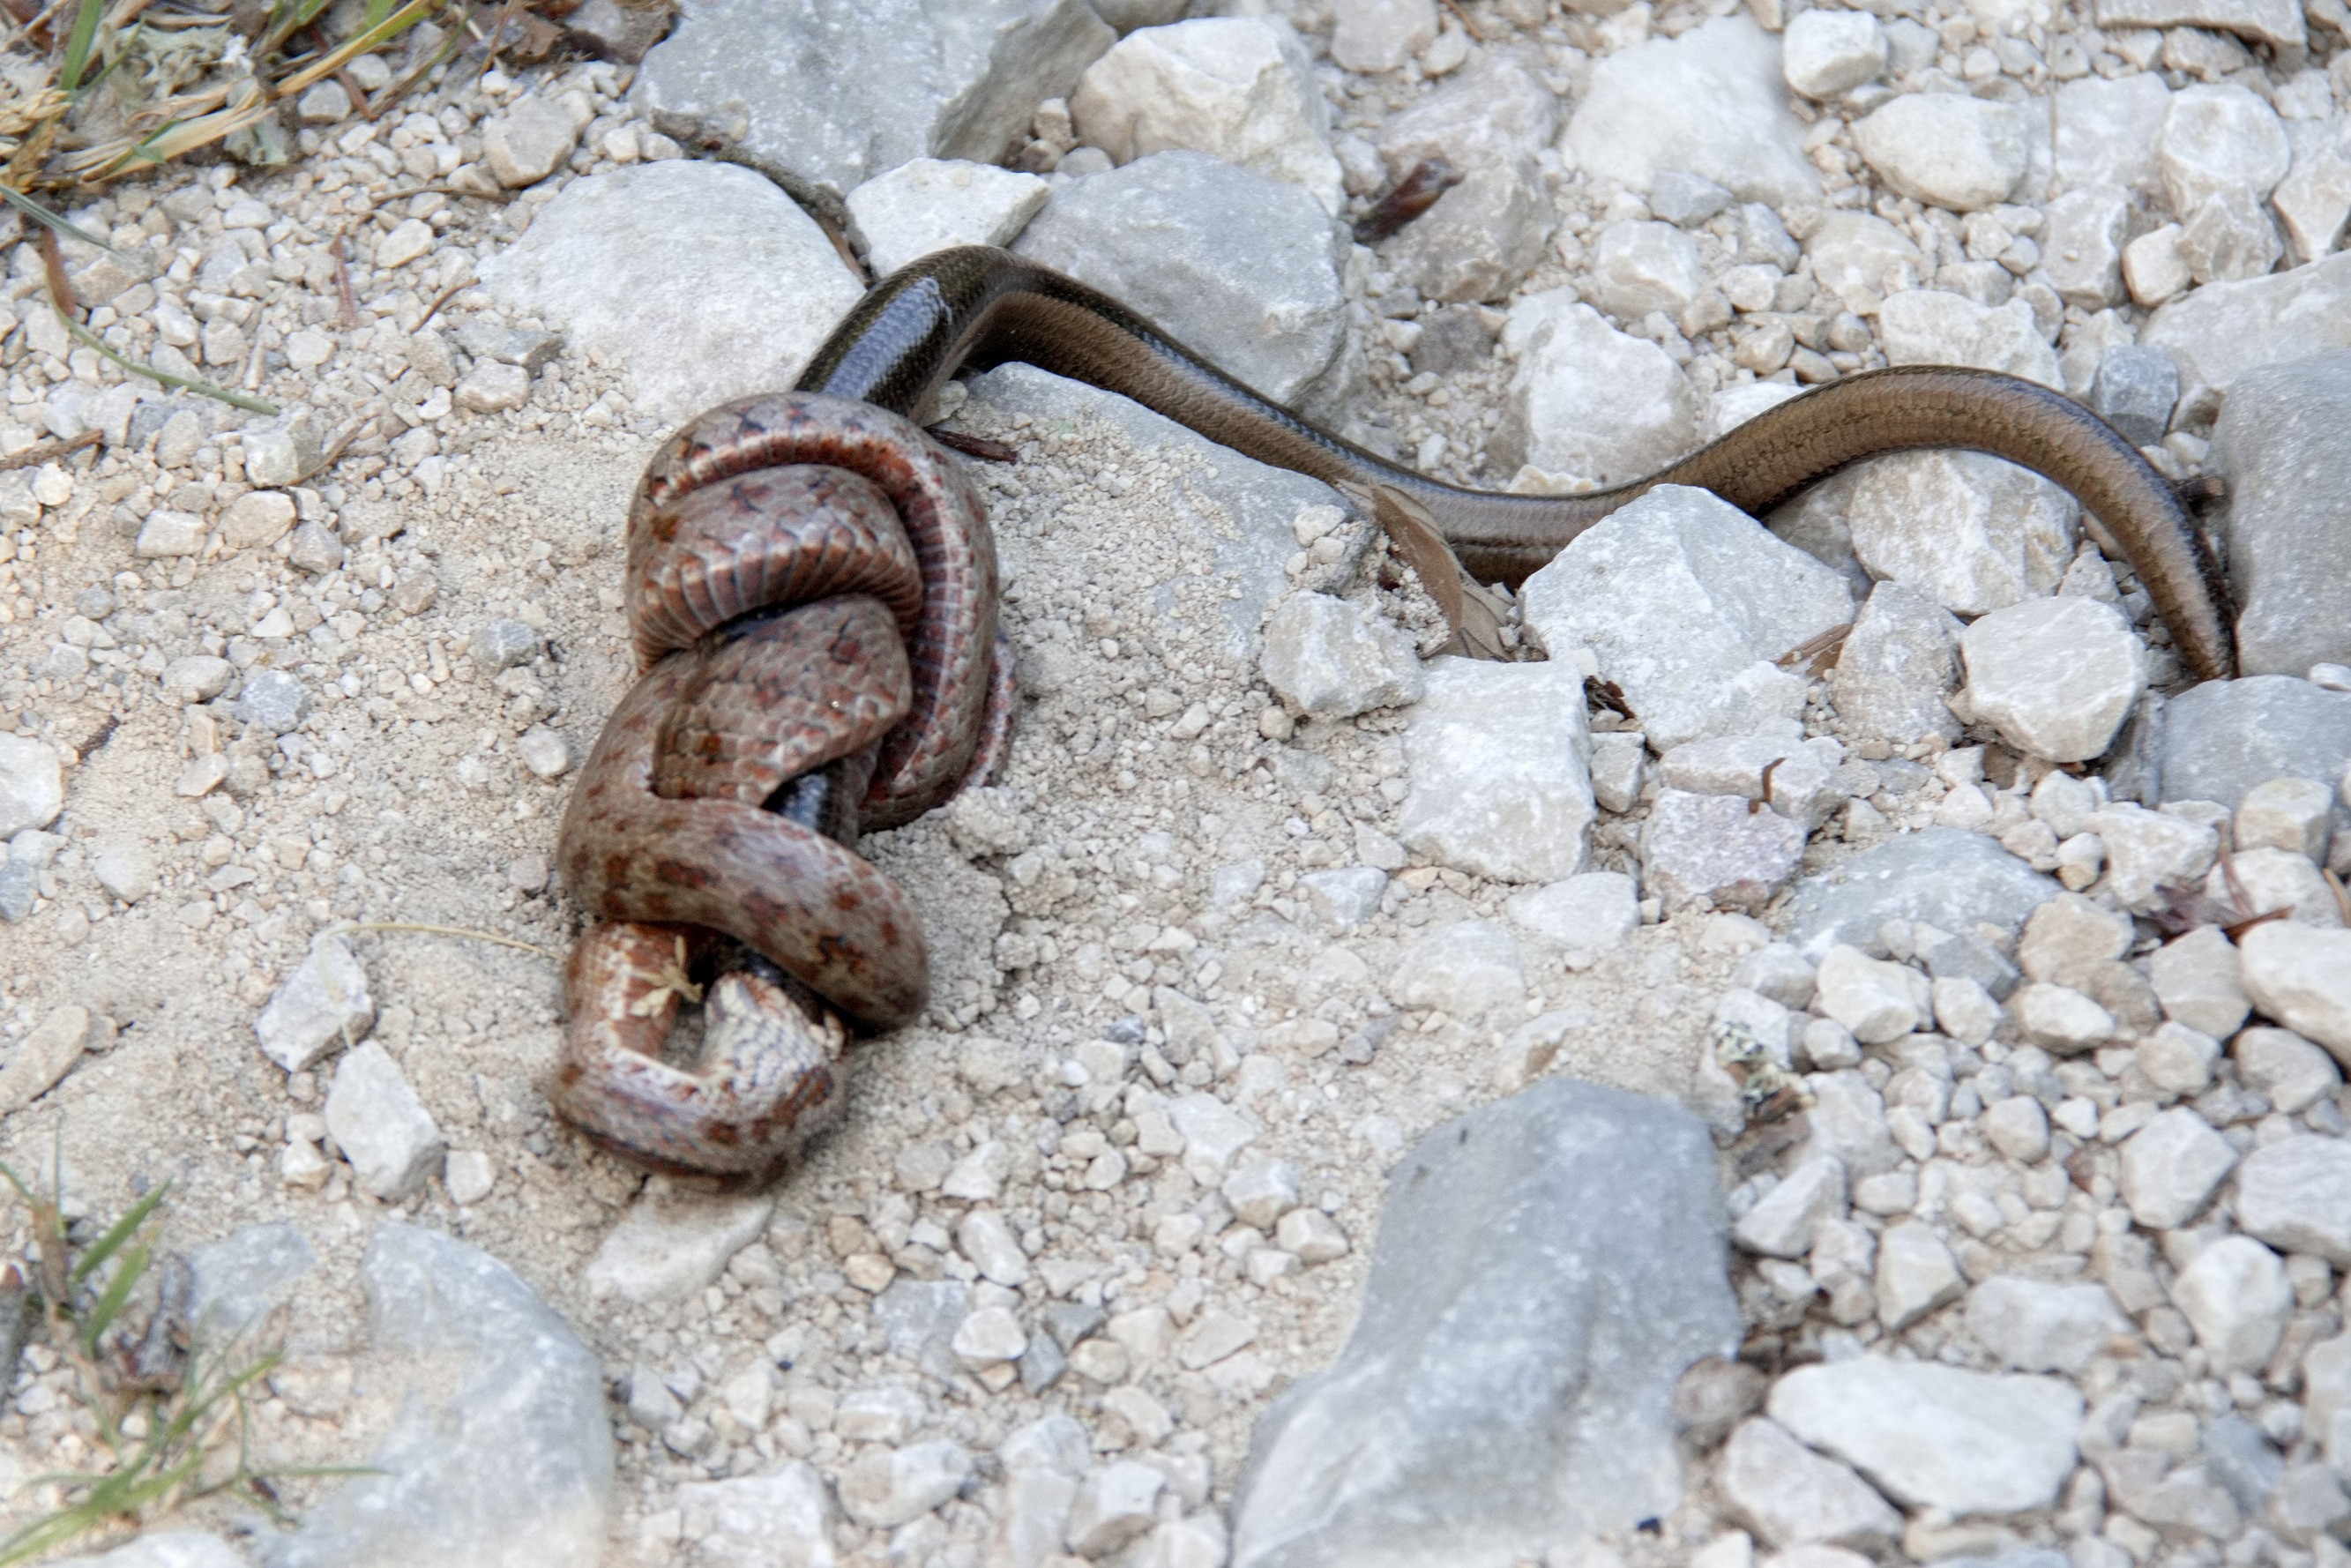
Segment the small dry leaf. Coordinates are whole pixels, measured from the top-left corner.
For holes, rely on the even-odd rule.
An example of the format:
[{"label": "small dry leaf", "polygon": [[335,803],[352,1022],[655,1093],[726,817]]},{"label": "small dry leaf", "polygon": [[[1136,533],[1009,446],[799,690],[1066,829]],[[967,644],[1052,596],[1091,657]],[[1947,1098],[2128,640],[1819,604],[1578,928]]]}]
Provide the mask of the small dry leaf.
[{"label": "small dry leaf", "polygon": [[1511,656],[1500,634],[1508,616],[1505,603],[1465,572],[1426,508],[1402,492],[1386,485],[1364,488],[1343,484],[1337,488],[1360,510],[1369,511],[1443,614],[1453,637],[1443,651],[1489,661],[1508,662]]}]

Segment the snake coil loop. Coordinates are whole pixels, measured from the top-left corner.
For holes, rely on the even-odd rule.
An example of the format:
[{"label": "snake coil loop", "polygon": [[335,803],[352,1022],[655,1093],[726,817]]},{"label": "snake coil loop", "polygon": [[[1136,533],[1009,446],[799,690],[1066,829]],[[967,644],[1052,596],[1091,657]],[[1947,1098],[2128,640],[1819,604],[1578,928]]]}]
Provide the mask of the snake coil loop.
[{"label": "snake coil loop", "polygon": [[[907,420],[865,402],[795,392],[730,402],[690,423],[650,463],[630,507],[625,596],[641,678],[612,715],[582,771],[559,835],[559,862],[569,891],[606,923],[583,936],[566,971],[568,1024],[551,1098],[559,1113],[606,1148],[660,1169],[748,1184],[774,1176],[841,1110],[847,1026],[882,1030],[909,1022],[925,999],[928,968],[918,914],[902,891],[853,852],[859,831],[903,824],[997,770],[1008,747],[1014,706],[1010,658],[996,638],[996,566],[981,502],[951,457]],[[713,967],[698,1063],[663,1059],[683,1003],[703,998],[694,976]]]}]

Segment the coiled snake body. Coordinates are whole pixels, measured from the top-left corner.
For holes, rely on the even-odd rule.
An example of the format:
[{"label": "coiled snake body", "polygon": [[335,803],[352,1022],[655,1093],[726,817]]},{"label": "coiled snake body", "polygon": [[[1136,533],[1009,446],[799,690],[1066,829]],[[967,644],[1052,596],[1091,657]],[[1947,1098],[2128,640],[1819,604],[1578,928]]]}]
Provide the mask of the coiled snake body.
[{"label": "coiled snake body", "polygon": [[[2221,592],[2174,493],[2121,435],[2059,392],[1993,372],[1916,366],[1857,374],[1789,400],[1656,476],[1573,497],[1495,495],[1446,486],[1351,445],[1261,398],[1103,295],[1001,250],[966,246],[929,256],[878,284],[823,344],[796,391],[726,404],[689,423],[652,460],[631,507],[625,591],[642,677],[615,712],[583,769],[559,835],[559,862],[570,894],[606,922],[583,936],[566,974],[569,1019],[553,1095],[558,1112],[603,1145],[653,1167],[750,1184],[772,1177],[841,1109],[847,1030],[889,1030],[915,1016],[928,977],[918,916],[903,892],[853,852],[858,832],[906,822],[1001,767],[1015,710],[1010,658],[998,636],[994,550],[980,503],[952,456],[914,424],[951,373],[1016,359],[1127,396],[1249,456],[1332,482],[1399,489],[1426,507],[1471,573],[1514,585],[1598,519],[1659,484],[1698,485],[1756,514],[1857,458],[1930,445],[1980,449],[2035,470],[2073,492],[2120,541],[2193,674],[2220,679],[2232,667]],[[698,1062],[663,1060],[671,1027],[714,964]]]}]

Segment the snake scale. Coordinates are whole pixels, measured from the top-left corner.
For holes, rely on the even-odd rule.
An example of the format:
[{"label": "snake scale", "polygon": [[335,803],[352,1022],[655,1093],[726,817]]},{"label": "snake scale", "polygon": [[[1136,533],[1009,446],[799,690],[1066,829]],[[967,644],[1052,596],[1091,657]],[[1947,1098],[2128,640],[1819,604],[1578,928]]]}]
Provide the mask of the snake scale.
[{"label": "snake scale", "polygon": [[[1016,707],[1009,653],[998,635],[994,548],[980,503],[956,459],[918,426],[949,376],[1015,360],[1126,396],[1248,456],[1336,484],[1398,489],[1425,507],[1472,575],[1515,586],[1588,527],[1659,484],[1698,486],[1756,515],[1859,458],[1927,446],[1978,449],[2036,471],[2073,493],[2121,544],[2194,675],[2224,679],[2233,667],[2223,591],[2174,491],[2119,434],[2060,392],[2001,373],[1905,366],[1854,375],[1793,397],[1655,475],[1613,488],[1562,497],[1491,494],[1444,485],[1349,444],[1267,401],[1109,297],[1004,250],[960,246],[923,258],[876,285],[823,343],[795,391],[730,402],[693,421],[653,456],[630,507],[626,594],[641,677],[610,720],[575,788],[559,838],[559,863],[571,894],[605,922],[582,937],[567,973],[568,1026],[553,1095],[558,1111],[595,1141],[642,1164],[745,1186],[770,1179],[841,1110],[849,1030],[887,1031],[916,1015],[928,984],[919,916],[904,893],[854,852],[858,833],[908,821],[1001,768]],[[666,1042],[687,1001],[705,1000],[699,1055],[672,1061]]]}]

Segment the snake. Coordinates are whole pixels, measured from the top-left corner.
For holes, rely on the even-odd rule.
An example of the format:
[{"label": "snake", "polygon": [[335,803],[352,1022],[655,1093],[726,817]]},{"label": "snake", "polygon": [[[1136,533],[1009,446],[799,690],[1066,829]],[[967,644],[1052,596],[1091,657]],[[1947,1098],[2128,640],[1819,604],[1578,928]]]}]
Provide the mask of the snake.
[{"label": "snake", "polygon": [[[1390,488],[1419,503],[1469,574],[1514,589],[1591,527],[1659,486],[1694,486],[1758,516],[1856,460],[1924,447],[1978,450],[2032,470],[2071,493],[2121,546],[2191,674],[2210,681],[2234,671],[2225,587],[2177,490],[2111,425],[2060,391],[1992,371],[1913,364],[1858,372],[1806,390],[1646,477],[1575,495],[1507,494],[1457,487],[1367,451],[1264,397],[1108,295],[1000,247],[956,246],[924,256],[875,284],[826,337],[792,391],[729,402],[688,423],[652,459],[631,503],[625,592],[640,674],[583,766],[559,836],[559,863],[572,896],[605,921],[577,946],[565,982],[570,1013],[551,1098],[566,1119],[600,1145],[650,1167],[749,1186],[773,1178],[841,1112],[850,1032],[885,1033],[917,1016],[928,985],[919,915],[903,891],[855,852],[858,833],[904,824],[1002,768],[1017,706],[1010,653],[997,630],[996,560],[983,507],[957,459],[923,429],[950,378],[1015,361],[1123,396],[1246,456],[1359,492]],[[686,1003],[705,1001],[701,1056],[682,1061],[669,1037]]]}]

